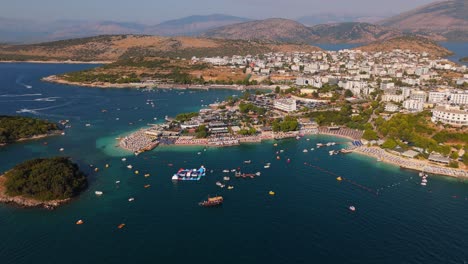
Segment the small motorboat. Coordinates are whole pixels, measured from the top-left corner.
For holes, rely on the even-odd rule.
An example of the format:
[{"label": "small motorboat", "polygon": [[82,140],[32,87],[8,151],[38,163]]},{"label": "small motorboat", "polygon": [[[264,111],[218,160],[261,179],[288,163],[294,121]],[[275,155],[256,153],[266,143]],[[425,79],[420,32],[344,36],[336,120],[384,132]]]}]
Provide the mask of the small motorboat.
[{"label": "small motorboat", "polygon": [[285,151],[281,149],[280,152],[281,153],[283,153]]},{"label": "small motorboat", "polygon": [[143,186],[145,187],[143,188],[148,188],[152,185],[148,184]]},{"label": "small motorboat", "polygon": [[224,172],[222,173],[229,173],[230,171],[226,169],[222,171]]},{"label": "small motorboat", "polygon": [[269,191],[269,195],[272,196],[276,195],[275,194],[275,192],[273,191]]},{"label": "small motorboat", "polygon": [[124,162],[126,161],[126,158],[124,158],[120,159]]},{"label": "small motorboat", "polygon": [[423,186],[426,186],[428,184],[425,182],[421,182],[422,187]]},{"label": "small motorboat", "polygon": [[148,174],[144,174],[144,177],[150,177],[150,174],[146,173]]},{"label": "small motorboat", "polygon": [[120,224],[118,225],[118,229],[121,229],[126,226],[123,222],[122,224]]},{"label": "small motorboat", "polygon": [[64,150],[64,148],[60,148],[59,151],[63,152]]},{"label": "small motorboat", "polygon": [[270,165],[265,165],[264,168],[266,169],[270,168]]},{"label": "small motorboat", "polygon": [[342,181],[342,177],[337,177],[336,180],[338,181]]},{"label": "small motorboat", "polygon": [[255,174],[256,176],[260,176],[261,174],[261,172],[256,172]]},{"label": "small motorboat", "polygon": [[228,186],[228,188],[226,189],[230,190],[234,189],[234,186]]},{"label": "small motorboat", "polygon": [[423,178],[425,179],[422,179],[423,184],[424,183],[427,183],[428,182],[427,179]]},{"label": "small motorboat", "polygon": [[135,200],[132,196],[131,198],[128,199],[129,202],[131,202]]},{"label": "small motorboat", "polygon": [[137,170],[133,173],[138,174],[139,174],[139,171]]},{"label": "small motorboat", "polygon": [[97,172],[99,171],[99,168],[95,168],[94,171]]},{"label": "small motorboat", "polygon": [[231,172],[236,172],[236,169],[232,169]]},{"label": "small motorboat", "polygon": [[80,219],[80,221],[79,219],[76,223],[76,225],[80,225],[84,224],[84,221]]},{"label": "small motorboat", "polygon": [[109,168],[110,167],[109,164],[105,164],[105,168]]},{"label": "small motorboat", "polygon": [[121,182],[119,181],[114,182],[117,184],[118,184]]},{"label": "small motorboat", "polygon": [[349,206],[349,210],[354,212],[355,210],[356,212],[356,208],[353,206]]},{"label": "small motorboat", "polygon": [[307,153],[308,151],[309,150],[305,149],[304,148],[303,153]]},{"label": "small motorboat", "polygon": [[218,180],[215,184],[218,186],[221,186],[223,184],[219,181]]},{"label": "small motorboat", "polygon": [[199,152],[196,154],[200,155],[203,153]]},{"label": "small motorboat", "polygon": [[127,165],[128,170],[129,169],[132,169],[134,167],[131,165]]},{"label": "small motorboat", "polygon": [[230,177],[226,176],[224,177],[223,178],[224,181],[229,181],[230,179]]},{"label": "small motorboat", "polygon": [[103,192],[101,191],[95,191],[95,193],[98,197],[99,196],[103,195]]},{"label": "small motorboat", "polygon": [[243,162],[246,164],[250,164],[251,162],[251,160],[247,160]]}]

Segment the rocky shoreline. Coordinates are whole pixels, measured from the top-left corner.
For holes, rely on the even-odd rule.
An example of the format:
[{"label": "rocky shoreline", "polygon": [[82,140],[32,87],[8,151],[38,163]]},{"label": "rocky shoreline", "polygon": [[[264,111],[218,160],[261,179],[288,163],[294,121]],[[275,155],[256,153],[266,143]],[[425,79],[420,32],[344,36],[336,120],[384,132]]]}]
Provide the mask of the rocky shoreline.
[{"label": "rocky shoreline", "polygon": [[61,135],[64,132],[61,130],[56,130],[52,131],[48,132],[50,133],[37,135],[31,137],[25,138],[21,138],[10,143],[0,143],[0,147],[6,146],[13,143],[27,141],[40,139],[48,137]]},{"label": "rocky shoreline", "polygon": [[61,200],[42,201],[22,196],[8,196],[5,192],[4,182],[6,181],[5,175],[0,175],[0,203],[9,204],[17,206],[23,208],[44,208],[49,210],[53,210],[59,206],[69,202],[71,200],[70,198]]},{"label": "rocky shoreline", "polygon": [[257,85],[252,85],[248,86],[240,85],[222,85],[218,84],[200,85],[174,84],[165,84],[143,83],[126,83],[122,84],[98,82],[90,83],[72,82],[62,79],[55,75],[51,75],[43,78],[40,80],[47,82],[65,85],[69,85],[76,86],[92,88],[145,88],[170,89],[196,89],[200,90],[221,89],[239,90],[260,89],[273,89],[269,86]]}]

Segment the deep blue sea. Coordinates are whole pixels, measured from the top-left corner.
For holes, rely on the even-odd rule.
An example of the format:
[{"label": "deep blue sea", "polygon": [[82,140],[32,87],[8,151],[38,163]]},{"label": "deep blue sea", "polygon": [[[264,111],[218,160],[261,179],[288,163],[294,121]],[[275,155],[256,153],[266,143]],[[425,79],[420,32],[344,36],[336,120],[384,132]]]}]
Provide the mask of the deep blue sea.
[{"label": "deep blue sea", "polygon": [[[270,142],[227,148],[163,147],[136,157],[115,147],[116,138],[146,125],[181,112],[198,110],[201,106],[237,93],[229,90],[199,91],[161,90],[150,92],[140,90],[84,88],[40,82],[40,77],[97,66],[93,65],[22,64],[0,64],[0,114],[33,116],[56,121],[69,118],[72,127],[66,130],[66,135],[11,145],[0,149],[0,171],[5,171],[22,161],[36,157],[69,156],[89,174],[90,188],[72,202],[53,211],[41,209],[23,209],[0,204],[0,264],[97,263],[378,263],[466,263],[468,259],[468,184],[450,178],[430,176],[428,186],[423,187],[417,174],[355,154],[328,156],[329,147],[303,153],[303,149],[313,149],[317,142],[335,141],[346,145],[345,139],[320,136],[279,141],[277,148]],[[172,183],[171,176],[179,168],[193,168],[202,165],[213,171],[199,182]],[[221,170],[241,167],[246,173],[259,171],[263,174],[255,179],[231,179],[228,184],[234,186],[233,190],[221,189],[214,184],[224,176]],[[225,201],[220,208],[200,208],[197,203],[210,195],[223,194]],[[129,164],[141,172],[137,175],[125,167]],[[147,98],[155,101],[155,109],[145,104]],[[335,175],[342,175],[346,180],[338,183]],[[347,209],[350,204],[358,208],[354,213]],[[97,190],[105,192],[100,198],[93,193]],[[93,172],[89,164],[100,168],[99,172]],[[262,168],[266,162],[271,162],[271,169]],[[81,218],[85,223],[79,226],[74,223]],[[275,152],[284,149],[277,161]],[[116,228],[121,223],[127,224],[123,229]],[[252,164],[244,164],[243,160],[252,160]],[[274,190],[275,196],[267,195]],[[135,202],[127,201],[134,196]]]}]

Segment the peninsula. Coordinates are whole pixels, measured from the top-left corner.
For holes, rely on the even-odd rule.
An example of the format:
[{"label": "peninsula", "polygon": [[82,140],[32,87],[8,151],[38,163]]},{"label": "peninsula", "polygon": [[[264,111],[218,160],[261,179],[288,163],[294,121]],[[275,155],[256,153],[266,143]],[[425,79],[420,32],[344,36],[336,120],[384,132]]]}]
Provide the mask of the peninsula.
[{"label": "peninsula", "polygon": [[23,162],[0,176],[0,202],[7,203],[11,203],[23,207],[43,207],[49,209],[53,209],[58,206],[69,201],[72,198],[76,196],[87,187],[87,178],[79,169],[77,165],[73,163],[67,158],[61,157],[55,158],[40,158]]},{"label": "peninsula", "polygon": [[61,133],[60,129],[57,124],[42,120],[34,118],[19,116],[0,116],[0,146],[19,141],[29,140],[41,138]]}]

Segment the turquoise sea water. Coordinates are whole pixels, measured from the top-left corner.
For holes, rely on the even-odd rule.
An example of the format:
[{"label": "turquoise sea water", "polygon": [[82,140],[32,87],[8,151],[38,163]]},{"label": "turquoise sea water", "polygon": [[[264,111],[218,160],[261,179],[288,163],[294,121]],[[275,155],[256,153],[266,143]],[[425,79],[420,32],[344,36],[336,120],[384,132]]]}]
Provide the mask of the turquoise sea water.
[{"label": "turquoise sea water", "polygon": [[[278,141],[278,147],[273,147],[273,141],[227,148],[163,147],[136,157],[115,147],[117,138],[165,116],[199,109],[202,104],[207,104],[239,92],[226,90],[212,91],[167,91],[145,92],[127,89],[95,89],[51,84],[38,81],[43,76],[96,66],[85,65],[23,64],[0,64],[0,114],[21,114],[54,120],[69,119],[72,126],[65,135],[0,148],[0,171],[5,171],[22,161],[37,157],[63,155],[69,156],[89,174],[90,188],[71,203],[52,211],[40,209],[23,209],[0,204],[0,263],[291,263],[465,263],[468,259],[468,185],[449,178],[431,176],[427,187],[421,187],[417,174],[358,155],[329,156],[327,148],[302,153],[303,149],[314,148],[317,142],[335,141],[345,143],[344,139],[322,136]],[[172,183],[170,177],[179,167],[192,168],[202,165],[213,171],[199,182]],[[214,184],[223,178],[222,170],[238,167],[247,173],[261,171],[262,175],[255,179],[236,179],[232,176],[229,184],[235,186],[234,190],[220,189]],[[196,204],[210,195],[222,194],[226,201],[220,208],[201,208]],[[155,100],[155,109],[145,104],[147,99]],[[126,164],[132,164],[138,175],[126,168]],[[93,195],[97,189],[105,194],[99,198]],[[335,175],[342,175],[346,180],[338,183]],[[99,167],[100,172],[93,172],[89,164]],[[353,213],[347,209],[352,204],[358,209]],[[80,226],[74,224],[80,218],[86,223]],[[125,229],[116,229],[119,223],[126,223]],[[271,169],[262,168],[267,161],[271,163]],[[277,161],[275,152],[284,149]],[[252,164],[244,164],[243,160],[252,160]],[[152,177],[144,178],[144,173],[150,173]],[[276,196],[267,195],[272,189]],[[135,202],[126,201],[134,196]],[[103,169],[107,162],[111,168]]]}]

